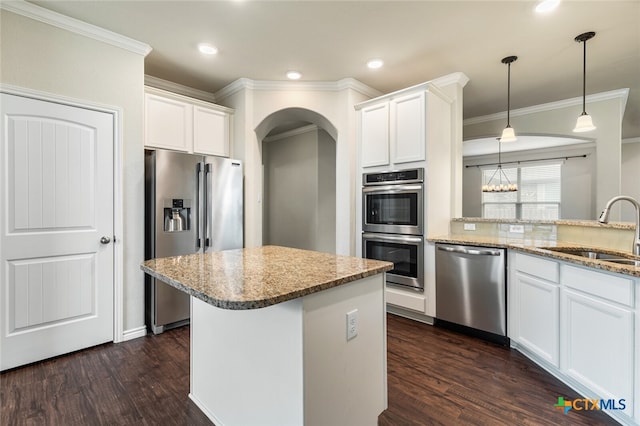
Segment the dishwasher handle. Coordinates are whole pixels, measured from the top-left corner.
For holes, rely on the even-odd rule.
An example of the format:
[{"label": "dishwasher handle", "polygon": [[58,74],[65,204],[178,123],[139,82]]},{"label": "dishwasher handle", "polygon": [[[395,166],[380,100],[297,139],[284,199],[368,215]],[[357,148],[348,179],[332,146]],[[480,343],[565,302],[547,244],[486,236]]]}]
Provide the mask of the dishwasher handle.
[{"label": "dishwasher handle", "polygon": [[437,249],[448,252],[465,254],[474,255],[481,255],[500,256],[502,252],[501,250],[495,250],[489,249],[483,250],[463,248],[459,247],[437,246]]}]

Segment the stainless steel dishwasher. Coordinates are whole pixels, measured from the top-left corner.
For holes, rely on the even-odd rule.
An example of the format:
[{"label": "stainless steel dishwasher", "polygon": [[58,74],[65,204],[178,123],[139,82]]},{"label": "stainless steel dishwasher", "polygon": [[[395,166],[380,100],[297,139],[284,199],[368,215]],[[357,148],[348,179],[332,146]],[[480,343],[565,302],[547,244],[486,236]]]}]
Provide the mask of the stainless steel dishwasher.
[{"label": "stainless steel dishwasher", "polygon": [[460,245],[436,244],[436,324],[464,332],[469,332],[483,338],[508,345],[506,313],[506,265],[504,249]]}]

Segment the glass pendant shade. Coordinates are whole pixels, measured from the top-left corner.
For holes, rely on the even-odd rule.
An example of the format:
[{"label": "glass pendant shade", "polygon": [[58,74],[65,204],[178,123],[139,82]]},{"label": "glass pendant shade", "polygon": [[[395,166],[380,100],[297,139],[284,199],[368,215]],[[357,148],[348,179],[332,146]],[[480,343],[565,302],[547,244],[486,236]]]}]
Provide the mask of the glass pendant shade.
[{"label": "glass pendant shade", "polygon": [[517,140],[514,130],[511,126],[507,126],[503,131],[501,136],[499,140],[501,143],[508,142],[513,142]]},{"label": "glass pendant shade", "polygon": [[591,131],[596,129],[596,127],[593,123],[591,116],[585,112],[578,117],[575,128],[574,127],[573,132],[586,132]]}]

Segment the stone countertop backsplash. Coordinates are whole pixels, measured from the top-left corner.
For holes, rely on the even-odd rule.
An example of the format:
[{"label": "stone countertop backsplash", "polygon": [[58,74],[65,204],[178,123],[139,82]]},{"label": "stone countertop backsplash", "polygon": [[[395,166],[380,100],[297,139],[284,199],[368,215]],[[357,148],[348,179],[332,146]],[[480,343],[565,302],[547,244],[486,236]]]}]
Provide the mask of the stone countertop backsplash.
[{"label": "stone countertop backsplash", "polygon": [[[635,225],[626,223],[601,224],[596,221],[535,221],[470,218],[452,219],[450,226],[450,235],[431,237],[427,241],[439,243],[461,244],[491,247],[502,247],[616,273],[640,277],[640,267],[636,266],[617,264],[603,260],[593,259],[545,249],[546,247],[582,250],[596,250],[627,257],[632,256]],[[634,257],[639,261],[640,257]]]},{"label": "stone countertop backsplash", "polygon": [[257,309],[280,303],[351,282],[366,277],[391,270],[394,264],[388,262],[275,246],[260,247],[230,250],[147,260],[141,264],[141,269],[148,274],[166,282],[176,288],[217,307],[234,310]]}]

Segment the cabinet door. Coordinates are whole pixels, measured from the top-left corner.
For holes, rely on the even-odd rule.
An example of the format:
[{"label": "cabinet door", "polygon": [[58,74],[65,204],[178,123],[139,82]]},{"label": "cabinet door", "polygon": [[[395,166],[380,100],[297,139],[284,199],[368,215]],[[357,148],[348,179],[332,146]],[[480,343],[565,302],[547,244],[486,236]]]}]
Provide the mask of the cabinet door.
[{"label": "cabinet door", "polygon": [[194,132],[193,136],[194,152],[206,155],[212,155],[225,157],[229,157],[229,127],[230,117],[227,113],[213,109],[200,106],[194,106]]},{"label": "cabinet door", "polygon": [[[395,99],[390,102],[391,108],[391,142],[393,163],[404,163],[425,160],[426,143],[425,138],[426,131],[425,126],[426,117],[425,106],[425,92],[421,92]],[[433,141],[436,143],[442,143],[442,141]]]},{"label": "cabinet door", "polygon": [[633,380],[635,343],[634,342],[634,315],[632,311],[594,297],[589,296],[563,288],[562,295],[562,309],[561,328],[562,350],[561,369],[567,374],[592,390],[603,399],[626,399],[625,414],[631,415],[633,410]]},{"label": "cabinet door", "polygon": [[559,367],[559,285],[516,271],[515,275],[516,295],[516,306],[512,308],[512,313],[517,314],[515,336],[512,336],[517,342],[555,366]]},{"label": "cabinet door", "polygon": [[389,165],[389,104],[386,102],[373,106],[361,110],[361,167],[368,167],[385,165]]},{"label": "cabinet door", "polygon": [[152,147],[169,149],[188,152],[192,152],[192,105],[178,100],[147,93],[145,96],[145,146]]}]

